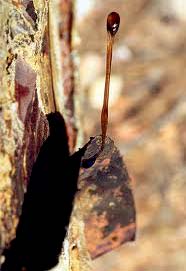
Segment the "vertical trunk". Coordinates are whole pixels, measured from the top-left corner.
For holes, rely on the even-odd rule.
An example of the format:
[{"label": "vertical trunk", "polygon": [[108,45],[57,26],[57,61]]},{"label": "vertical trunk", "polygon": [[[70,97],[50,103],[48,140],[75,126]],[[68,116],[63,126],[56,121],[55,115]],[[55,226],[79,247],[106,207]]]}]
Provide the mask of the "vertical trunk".
[{"label": "vertical trunk", "polygon": [[[1,83],[0,102],[0,255],[10,242],[15,236],[15,231],[20,215],[23,198],[35,159],[43,142],[48,135],[48,123],[45,116],[48,113],[57,110],[62,113],[66,121],[69,138],[69,145],[72,151],[76,141],[76,131],[74,117],[73,94],[74,90],[73,83],[73,64],[70,56],[71,48],[72,6],[71,1],[55,1],[33,0],[16,1],[12,0],[6,1],[0,1],[1,8],[0,21],[1,28],[0,47],[1,45],[0,68]],[[62,19],[63,29],[59,28],[59,24]]]}]

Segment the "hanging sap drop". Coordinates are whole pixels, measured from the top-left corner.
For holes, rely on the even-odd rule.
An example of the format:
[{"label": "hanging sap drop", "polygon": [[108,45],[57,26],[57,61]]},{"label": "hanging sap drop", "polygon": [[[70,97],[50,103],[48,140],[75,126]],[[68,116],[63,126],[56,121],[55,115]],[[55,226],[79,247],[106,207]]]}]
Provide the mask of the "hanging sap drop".
[{"label": "hanging sap drop", "polygon": [[119,14],[115,12],[112,12],[108,15],[107,20],[107,30],[113,37],[116,34],[119,28],[120,22],[120,18]]}]

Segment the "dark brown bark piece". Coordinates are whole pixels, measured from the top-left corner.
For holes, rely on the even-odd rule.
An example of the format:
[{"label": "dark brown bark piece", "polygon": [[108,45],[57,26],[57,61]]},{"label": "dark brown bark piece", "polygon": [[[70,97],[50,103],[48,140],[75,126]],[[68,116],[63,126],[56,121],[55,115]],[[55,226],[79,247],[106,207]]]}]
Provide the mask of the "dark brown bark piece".
[{"label": "dark brown bark piece", "polygon": [[73,19],[73,0],[68,0],[66,1],[60,1],[59,10],[60,8],[60,16],[59,33],[61,49],[61,63],[62,71],[65,75],[63,78],[63,94],[65,98],[64,101],[64,106],[66,114],[65,119],[66,124],[67,128],[69,146],[70,148],[70,152],[73,152],[76,144],[77,136],[77,127],[75,121],[75,108],[74,101],[75,83],[75,79],[74,75],[75,69],[73,53],[72,46],[72,41]]},{"label": "dark brown bark piece", "polygon": [[[131,187],[131,182],[126,167],[118,150],[114,144],[113,140],[107,137],[106,140],[104,149],[97,158],[94,165],[87,169],[81,168],[79,179],[79,187],[80,191],[77,197],[81,202],[82,210],[85,223],[85,234],[87,242],[87,247],[92,258],[95,258],[115,248],[128,241],[133,241],[135,238],[136,220],[135,207]],[[84,156],[84,159],[88,159],[98,153],[101,147],[101,136],[96,136],[90,143]]]},{"label": "dark brown bark piece", "polygon": [[29,1],[26,8],[26,12],[27,12],[34,22],[38,21],[37,20],[37,15],[35,10],[33,1]]}]

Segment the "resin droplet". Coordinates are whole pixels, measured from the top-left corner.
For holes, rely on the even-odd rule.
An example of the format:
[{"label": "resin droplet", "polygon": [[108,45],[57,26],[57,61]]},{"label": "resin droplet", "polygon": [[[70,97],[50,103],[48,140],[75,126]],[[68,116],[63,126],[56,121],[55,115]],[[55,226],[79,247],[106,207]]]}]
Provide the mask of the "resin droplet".
[{"label": "resin droplet", "polygon": [[120,22],[120,18],[119,14],[115,12],[112,12],[108,15],[107,20],[107,31],[110,32],[110,33],[113,37],[117,32],[119,28]]}]

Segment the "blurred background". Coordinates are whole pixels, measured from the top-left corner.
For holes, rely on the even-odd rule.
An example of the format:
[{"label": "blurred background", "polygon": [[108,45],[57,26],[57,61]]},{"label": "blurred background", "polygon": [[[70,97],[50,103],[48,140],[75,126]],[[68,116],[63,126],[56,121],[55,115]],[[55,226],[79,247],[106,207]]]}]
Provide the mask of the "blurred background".
[{"label": "blurred background", "polygon": [[109,107],[109,126],[108,133],[114,140],[122,154],[133,182],[134,191],[137,213],[137,221],[138,227],[136,241],[125,245],[93,261],[94,271],[181,271],[186,270],[186,199],[185,195],[186,181],[186,63],[186,0],[180,0],[77,0],[76,9],[75,27],[79,32],[78,49],[80,64],[80,90],[84,95],[83,109],[86,138],[100,133],[100,114],[104,89],[105,67],[106,33],[105,27],[107,15],[112,11],[118,12],[121,17],[120,29],[116,37],[114,47]]}]

